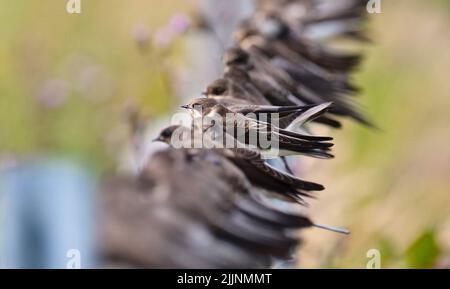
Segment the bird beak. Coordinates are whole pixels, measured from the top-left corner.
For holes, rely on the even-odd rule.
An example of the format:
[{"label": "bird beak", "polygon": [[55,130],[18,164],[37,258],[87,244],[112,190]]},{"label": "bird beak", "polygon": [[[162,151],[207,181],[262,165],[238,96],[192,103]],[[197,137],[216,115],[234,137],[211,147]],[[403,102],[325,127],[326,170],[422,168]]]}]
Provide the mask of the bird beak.
[{"label": "bird beak", "polygon": [[189,109],[189,106],[187,105],[182,105],[181,108],[185,109]]},{"label": "bird beak", "polygon": [[154,139],[153,138],[152,142],[162,142],[162,141],[161,137],[158,137]]}]

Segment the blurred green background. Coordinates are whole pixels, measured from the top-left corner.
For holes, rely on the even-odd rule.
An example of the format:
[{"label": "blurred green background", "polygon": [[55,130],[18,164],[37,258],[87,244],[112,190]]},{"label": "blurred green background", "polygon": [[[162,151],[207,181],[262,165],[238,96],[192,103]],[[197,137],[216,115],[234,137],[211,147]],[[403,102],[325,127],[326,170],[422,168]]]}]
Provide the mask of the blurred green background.
[{"label": "blurred green background", "polygon": [[336,138],[335,159],[330,162],[313,162],[305,172],[314,180],[323,181],[327,188],[318,200],[313,202],[311,214],[317,221],[349,228],[353,234],[343,237],[314,230],[306,234],[305,246],[300,253],[305,267],[345,268],[349,267],[364,268],[369,260],[366,256],[368,249],[379,249],[381,257],[381,267],[386,268],[413,268],[450,267],[450,55],[450,1],[397,0],[393,1],[382,1],[382,13],[371,15],[369,26],[375,44],[366,50],[366,60],[354,79],[365,90],[358,100],[380,129],[370,130],[350,122],[345,124],[345,129],[332,133]]},{"label": "blurred green background", "polygon": [[120,137],[127,110],[137,106],[144,115],[157,116],[171,108],[175,102],[170,84],[172,70],[181,62],[180,45],[174,44],[166,47],[163,37],[168,35],[157,35],[160,28],[166,26],[172,16],[182,12],[188,12],[193,2],[176,0],[162,1],[135,1],[107,0],[81,1],[82,14],[70,14],[66,12],[66,1],[56,0],[44,0],[40,1],[20,0],[14,1],[0,0],[0,155],[33,155],[37,153],[64,154],[88,161],[99,169],[110,168],[111,154],[116,154],[117,142]]},{"label": "blurred green background", "polygon": [[[306,176],[327,185],[319,200],[312,202],[311,213],[318,222],[348,227],[353,233],[346,238],[317,230],[305,232],[305,245],[300,252],[300,267],[366,268],[368,249],[380,250],[382,267],[389,268],[443,267],[450,266],[450,47],[450,0],[399,0],[393,1],[382,0],[382,13],[371,16],[369,28],[375,43],[366,49],[366,60],[354,79],[364,90],[358,101],[380,130],[371,130],[347,121],[344,130],[331,132],[336,139],[336,159],[329,161],[306,161],[304,169]],[[112,169],[121,143],[126,137],[126,109],[137,107],[152,120],[176,105],[171,80],[175,69],[184,64],[189,55],[184,55],[182,40],[166,46],[158,33],[174,14],[194,12],[194,1],[174,0],[159,1],[153,0],[82,0],[82,13],[71,15],[65,12],[66,0],[0,0],[0,160],[49,153],[69,155],[89,162],[101,171]]]}]

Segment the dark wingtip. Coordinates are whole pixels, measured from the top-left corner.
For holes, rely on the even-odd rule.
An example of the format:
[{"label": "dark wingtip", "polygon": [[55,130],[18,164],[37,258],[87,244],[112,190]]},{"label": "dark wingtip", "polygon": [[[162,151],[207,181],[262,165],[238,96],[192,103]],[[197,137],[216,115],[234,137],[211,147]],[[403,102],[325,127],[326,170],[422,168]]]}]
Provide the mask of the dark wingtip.
[{"label": "dark wingtip", "polygon": [[302,189],[309,191],[321,191],[325,190],[325,187],[322,185],[317,183],[309,182],[304,182],[304,188]]}]

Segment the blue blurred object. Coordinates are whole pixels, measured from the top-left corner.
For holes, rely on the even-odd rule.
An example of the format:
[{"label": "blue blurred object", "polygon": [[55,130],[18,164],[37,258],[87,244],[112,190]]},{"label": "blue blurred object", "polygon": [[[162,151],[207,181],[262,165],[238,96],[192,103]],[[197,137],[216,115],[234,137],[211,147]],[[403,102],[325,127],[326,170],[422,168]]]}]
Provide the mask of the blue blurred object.
[{"label": "blue blurred object", "polygon": [[95,199],[95,182],[86,169],[76,164],[66,161],[40,161],[20,165],[12,169],[0,173],[0,192],[3,204],[2,230],[3,248],[1,254],[2,261],[0,265],[4,268],[90,268],[95,267],[95,256],[94,219],[93,203]]}]

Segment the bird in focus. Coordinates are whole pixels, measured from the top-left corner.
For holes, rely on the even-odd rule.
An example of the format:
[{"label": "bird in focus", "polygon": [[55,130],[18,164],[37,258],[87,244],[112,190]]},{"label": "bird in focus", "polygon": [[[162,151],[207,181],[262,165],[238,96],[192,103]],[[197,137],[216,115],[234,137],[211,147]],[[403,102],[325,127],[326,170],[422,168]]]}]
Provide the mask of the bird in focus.
[{"label": "bird in focus", "polygon": [[[182,107],[190,111],[192,118],[191,126],[172,125],[160,132],[156,139],[171,145],[167,149],[154,155],[136,176],[118,177],[106,183],[103,192],[101,221],[102,257],[116,266],[171,268],[267,268],[273,266],[275,260],[292,260],[294,250],[302,243],[296,232],[301,229],[317,227],[341,233],[349,233],[344,229],[315,224],[304,212],[307,198],[318,197],[315,192],[324,190],[324,186],[318,183],[302,179],[269,163],[274,159],[297,155],[331,159],[332,137],[313,135],[314,124],[321,124],[333,128],[341,128],[341,117],[348,117],[368,126],[372,123],[357,109],[350,96],[360,91],[351,81],[351,74],[361,61],[360,53],[338,50],[331,44],[338,39],[345,39],[355,42],[367,42],[363,24],[366,17],[365,1],[353,0],[258,0],[256,4],[256,11],[236,29],[234,46],[227,50],[223,58],[225,70],[222,76],[206,87],[203,98],[194,99]],[[275,141],[276,146],[264,146],[262,140]]]}]

